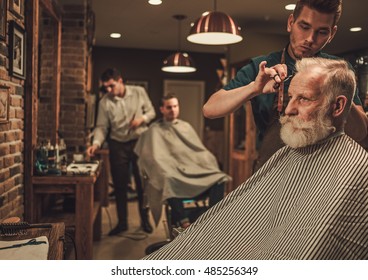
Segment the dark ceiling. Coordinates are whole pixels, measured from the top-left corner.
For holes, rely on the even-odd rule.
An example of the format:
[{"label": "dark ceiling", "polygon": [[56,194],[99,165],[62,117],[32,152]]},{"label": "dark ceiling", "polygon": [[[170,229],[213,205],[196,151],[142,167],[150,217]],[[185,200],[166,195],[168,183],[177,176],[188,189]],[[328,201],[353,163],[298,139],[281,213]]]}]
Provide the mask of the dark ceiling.
[{"label": "dark ceiling", "polygon": [[[92,6],[96,16],[95,45],[100,46],[147,49],[174,50],[178,48],[178,22],[171,17],[176,14],[182,14],[188,17],[181,22],[181,35],[180,42],[182,50],[201,52],[220,53],[224,52],[224,46],[209,46],[190,43],[186,39],[190,29],[190,23],[195,21],[205,11],[214,10],[214,0],[163,0],[162,4],[158,6],[149,5],[147,0],[92,0]],[[280,39],[281,42],[287,41],[286,21],[290,11],[285,10],[284,6],[296,1],[280,0],[217,0],[217,11],[224,12],[231,16],[241,27],[244,40],[237,44],[237,50],[241,50],[247,58],[253,54],[251,49],[259,54],[269,51],[273,41]],[[344,0],[342,17],[339,23],[336,37],[326,50],[332,53],[339,53],[368,47],[368,0]],[[121,39],[112,39],[108,37],[111,32],[118,32],[122,34]],[[349,27],[361,26],[364,30],[354,33],[350,32]],[[262,42],[269,37],[269,43],[260,43],[257,37],[263,37]]]}]

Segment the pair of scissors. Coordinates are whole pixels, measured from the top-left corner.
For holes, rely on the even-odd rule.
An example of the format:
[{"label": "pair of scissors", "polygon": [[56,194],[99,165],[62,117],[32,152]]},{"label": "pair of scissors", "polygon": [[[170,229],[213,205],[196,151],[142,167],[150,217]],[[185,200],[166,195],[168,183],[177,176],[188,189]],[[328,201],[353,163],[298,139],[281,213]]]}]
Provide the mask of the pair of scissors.
[{"label": "pair of scissors", "polygon": [[29,245],[33,245],[46,244],[46,241],[38,241],[34,238],[24,243],[15,244],[10,246],[5,247],[1,247],[0,250],[10,249],[15,248],[17,248]]}]

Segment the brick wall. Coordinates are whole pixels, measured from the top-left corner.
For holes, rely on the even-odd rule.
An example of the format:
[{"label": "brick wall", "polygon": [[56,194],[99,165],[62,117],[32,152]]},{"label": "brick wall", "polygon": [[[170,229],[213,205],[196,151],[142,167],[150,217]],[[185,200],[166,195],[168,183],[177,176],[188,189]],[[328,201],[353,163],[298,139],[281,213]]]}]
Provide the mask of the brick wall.
[{"label": "brick wall", "polygon": [[[23,153],[24,145],[24,81],[9,75],[9,43],[8,30],[9,22],[15,19],[20,26],[24,28],[24,18],[17,18],[8,10],[7,17],[7,35],[5,40],[0,39],[0,220],[13,216],[23,217],[24,211],[24,185],[23,181],[24,175]],[[70,5],[64,7],[63,19],[61,57],[60,125],[58,130],[63,134],[70,153],[85,147],[88,132],[85,127],[86,119],[86,105],[87,93],[86,88],[87,80],[86,69],[88,53],[86,34],[86,5]],[[55,74],[52,70],[53,54],[56,44],[50,35],[53,30],[50,23],[50,19],[43,15],[41,23],[43,32],[40,36],[41,43],[39,76],[38,133],[38,140],[51,138],[50,131],[51,125],[50,120],[54,111],[53,106],[55,89],[51,86]],[[1,104],[5,98],[9,98],[9,117],[7,122],[1,122],[2,118]]]},{"label": "brick wall", "polygon": [[40,21],[40,28],[39,39],[40,43],[39,48],[39,65],[40,63],[39,71],[38,114],[37,118],[38,122],[37,128],[38,144],[45,141],[54,139],[54,136],[52,135],[54,123],[51,120],[55,119],[55,82],[56,76],[55,78],[54,63],[55,65],[57,43],[53,34],[55,33],[56,25],[54,19],[47,15],[43,14],[42,13]]},{"label": "brick wall", "polygon": [[[86,118],[87,80],[86,69],[88,53],[86,37],[87,32],[86,27],[86,5],[63,5],[62,22],[61,53],[61,78],[60,101],[59,132],[65,140],[69,154],[84,149],[86,142]],[[40,73],[39,94],[38,137],[39,141],[53,138],[50,134],[53,123],[47,120],[53,120],[55,98],[53,99],[54,90],[52,81],[55,78],[52,66],[56,44],[53,40],[52,32],[54,32],[53,25],[50,18],[43,16],[43,20],[39,23],[43,25],[43,31],[40,35],[42,44],[40,50]]]},{"label": "brick wall", "polygon": [[62,34],[61,67],[60,122],[60,132],[63,134],[69,153],[83,149],[86,144],[86,114],[87,84],[87,71],[86,67],[87,63],[88,51],[86,37],[87,33],[86,24],[86,5],[64,5],[63,8]]},{"label": "brick wall", "polygon": [[0,39],[0,220],[13,216],[23,217],[24,208],[23,204],[24,198],[24,186],[23,179],[24,167],[23,163],[24,135],[24,80],[10,76],[9,67],[9,26],[10,21],[15,20],[24,29],[24,20],[17,17],[9,11],[7,12],[6,39]]}]

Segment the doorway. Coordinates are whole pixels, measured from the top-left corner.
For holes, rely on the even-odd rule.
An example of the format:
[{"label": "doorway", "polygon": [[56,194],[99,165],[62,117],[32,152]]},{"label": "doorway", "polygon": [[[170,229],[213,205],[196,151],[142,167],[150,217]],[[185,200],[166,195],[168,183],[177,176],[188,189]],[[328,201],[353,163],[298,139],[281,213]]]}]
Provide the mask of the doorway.
[{"label": "doorway", "polygon": [[172,80],[164,80],[164,94],[171,92],[177,96],[180,102],[180,113],[179,118],[190,123],[198,134],[201,140],[203,141],[204,122],[204,118],[202,112],[202,108],[204,99],[205,91],[205,81]]}]

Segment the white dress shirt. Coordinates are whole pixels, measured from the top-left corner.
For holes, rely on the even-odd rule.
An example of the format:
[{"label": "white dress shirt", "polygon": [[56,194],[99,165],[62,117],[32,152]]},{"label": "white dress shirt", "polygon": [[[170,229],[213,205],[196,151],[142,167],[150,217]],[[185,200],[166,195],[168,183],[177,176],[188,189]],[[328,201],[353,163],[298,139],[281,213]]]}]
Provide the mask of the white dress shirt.
[{"label": "white dress shirt", "polygon": [[[107,94],[101,99],[99,103],[97,120],[95,129],[94,130],[94,139],[93,144],[96,144],[100,147],[106,139],[109,128],[110,130],[110,138],[120,142],[126,142],[137,139],[141,133],[147,130],[147,124],[152,120],[153,120],[156,114],[151,102],[144,88],[139,86],[135,86],[125,85],[126,92],[124,97],[112,97]],[[130,130],[129,125],[132,120],[136,118],[140,118],[144,117],[144,122],[139,127]]]}]

